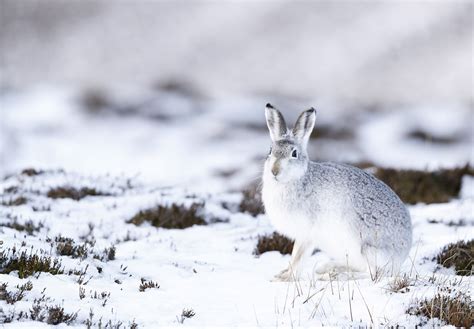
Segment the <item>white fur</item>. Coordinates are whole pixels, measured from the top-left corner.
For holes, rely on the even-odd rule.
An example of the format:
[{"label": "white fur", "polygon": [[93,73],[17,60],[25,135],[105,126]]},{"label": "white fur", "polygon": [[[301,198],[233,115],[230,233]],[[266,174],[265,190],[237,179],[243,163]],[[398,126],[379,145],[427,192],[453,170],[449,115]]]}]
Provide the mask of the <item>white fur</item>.
[{"label": "white fur", "polygon": [[[266,107],[267,121],[273,142],[272,151],[264,165],[262,197],[268,217],[278,232],[295,240],[295,246],[289,268],[283,271],[276,278],[280,280],[288,280],[294,277],[294,273],[304,251],[317,247],[331,256],[331,266],[319,266],[320,272],[343,268],[374,273],[382,268],[386,271],[398,271],[407,255],[411,245],[411,221],[407,210],[396,194],[380,181],[356,168],[332,163],[315,163],[308,160],[306,149],[306,143],[314,124],[316,110],[312,109],[302,112],[290,137],[285,134],[290,130],[282,126],[284,119],[280,112],[273,107]],[[298,151],[297,158],[292,155],[294,150]]]}]

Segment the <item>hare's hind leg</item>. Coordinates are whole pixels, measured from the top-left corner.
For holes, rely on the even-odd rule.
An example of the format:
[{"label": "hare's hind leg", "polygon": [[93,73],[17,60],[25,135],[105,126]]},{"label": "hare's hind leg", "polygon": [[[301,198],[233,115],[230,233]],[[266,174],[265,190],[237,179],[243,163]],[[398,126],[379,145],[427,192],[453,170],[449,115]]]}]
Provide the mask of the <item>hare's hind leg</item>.
[{"label": "hare's hind leg", "polygon": [[368,276],[359,268],[352,266],[349,264],[331,260],[327,262],[316,264],[313,270],[313,279],[326,281],[327,280],[332,280],[337,278],[344,279],[355,279],[364,278]]},{"label": "hare's hind leg", "polygon": [[289,266],[274,277],[272,281],[291,281],[295,280],[299,276],[297,271],[299,262],[300,262],[309,244],[305,241],[296,240],[293,247],[291,258]]},{"label": "hare's hind leg", "polygon": [[367,267],[369,272],[372,277],[378,278],[382,276],[394,276],[399,275],[401,270],[401,266],[403,262],[400,258],[393,255],[393,253],[390,253],[384,250],[380,250],[374,247],[364,247],[364,252],[367,262]]}]

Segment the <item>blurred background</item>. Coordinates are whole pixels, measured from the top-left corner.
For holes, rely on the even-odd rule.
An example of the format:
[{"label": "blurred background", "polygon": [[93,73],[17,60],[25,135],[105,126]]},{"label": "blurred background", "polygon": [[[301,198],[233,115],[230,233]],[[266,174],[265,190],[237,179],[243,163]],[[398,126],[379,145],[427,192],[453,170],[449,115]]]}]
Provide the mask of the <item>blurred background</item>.
[{"label": "blurred background", "polygon": [[460,166],[473,161],[473,2],[422,2],[230,1],[104,1],[0,0],[0,176],[28,167],[41,168],[59,168],[87,173],[107,173],[134,176],[163,185],[178,185],[207,190],[229,190],[238,188],[258,178],[270,143],[264,120],[264,106],[268,101],[278,107],[292,124],[300,111],[313,106],[318,110],[316,128],[309,146],[312,159],[371,164],[399,168],[431,169]]}]

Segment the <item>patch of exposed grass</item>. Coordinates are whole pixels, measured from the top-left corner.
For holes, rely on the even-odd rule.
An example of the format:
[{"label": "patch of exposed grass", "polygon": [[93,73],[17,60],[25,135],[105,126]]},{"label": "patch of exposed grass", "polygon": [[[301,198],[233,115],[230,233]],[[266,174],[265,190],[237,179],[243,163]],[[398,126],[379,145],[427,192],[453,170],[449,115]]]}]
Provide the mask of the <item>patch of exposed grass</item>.
[{"label": "patch of exposed grass", "polygon": [[259,236],[257,245],[254,251],[254,255],[260,255],[266,252],[271,251],[278,251],[282,254],[291,254],[293,248],[294,242],[286,237],[276,232],[275,231],[272,235]]},{"label": "patch of exposed grass", "polygon": [[428,319],[432,319],[436,318],[450,325],[457,327],[472,328],[474,321],[474,311],[473,302],[468,294],[458,293],[452,296],[439,293],[430,299],[425,299],[418,302],[418,304],[408,309],[406,313],[413,315],[422,316]]},{"label": "patch of exposed grass", "polygon": [[18,271],[18,277],[23,279],[37,273],[42,272],[50,273],[54,275],[63,273],[62,264],[58,259],[53,259],[48,256],[42,256],[24,251],[23,250],[19,255],[14,248],[11,253],[3,250],[0,254],[0,274],[8,274],[14,271]]},{"label": "patch of exposed grass", "polygon": [[72,313],[67,313],[62,306],[58,305],[50,305],[42,304],[39,300],[35,300],[32,307],[30,311],[29,318],[34,321],[44,322],[51,325],[58,325],[62,323],[69,325],[73,323],[77,319],[78,312]]},{"label": "patch of exposed grass", "polygon": [[[4,323],[7,323],[15,321],[29,320],[43,322],[52,325],[58,325],[62,323],[69,325],[73,323],[77,317],[78,312],[72,313],[67,313],[61,305],[50,305],[46,304],[51,300],[51,298],[44,296],[44,289],[40,298],[35,299],[30,310],[28,311],[21,311],[17,313],[14,309],[8,314],[4,313],[2,309],[0,309],[0,314]],[[32,288],[31,283],[25,285],[25,290]]]},{"label": "patch of exposed grass", "polygon": [[468,276],[473,274],[474,268],[474,239],[468,241],[459,241],[455,243],[452,243],[444,247],[440,253],[436,257],[437,263],[445,267],[451,268],[454,267],[457,275],[461,275]]},{"label": "patch of exposed grass", "polygon": [[405,293],[410,291],[409,287],[413,284],[413,280],[409,278],[405,273],[403,276],[399,276],[395,277],[392,281],[389,282],[388,287],[389,291],[397,293]]},{"label": "patch of exposed grass", "polygon": [[462,219],[446,221],[435,219],[427,219],[428,223],[433,224],[443,224],[450,227],[459,227],[470,226],[474,226],[474,221],[469,221],[464,219],[464,218],[460,218]]},{"label": "patch of exposed grass", "polygon": [[44,227],[43,223],[40,223],[36,224],[31,220],[26,221],[24,224],[18,223],[17,219],[15,217],[12,222],[4,223],[0,224],[0,227],[7,227],[21,232],[25,232],[29,235],[33,235],[34,232],[38,232]]},{"label": "patch of exposed grass", "polygon": [[18,193],[19,189],[19,187],[17,186],[11,186],[9,187],[5,189],[4,188],[4,193],[7,194],[13,194]]},{"label": "patch of exposed grass", "polygon": [[[95,321],[95,315],[92,308],[90,308],[89,315],[87,319],[86,320],[82,322],[88,329],[93,328],[97,328],[118,329],[127,328],[127,325],[120,321],[113,322],[112,320],[106,321],[108,322],[103,322],[102,317],[102,316],[97,320],[99,321]],[[135,322],[135,320],[132,320],[132,322],[128,322],[128,328],[132,329],[136,329],[139,327],[138,326]]]},{"label": "patch of exposed grass", "polygon": [[35,176],[40,175],[44,173],[45,172],[41,170],[37,170],[33,168],[24,168],[26,169],[22,170],[21,174],[27,176]]},{"label": "patch of exposed grass", "polygon": [[92,253],[93,258],[98,259],[105,262],[115,259],[116,248],[113,246],[106,248],[101,252],[95,252],[91,249],[95,246],[95,240],[87,240],[80,244],[76,243],[73,239],[65,237],[60,235],[54,238],[54,242],[51,242],[51,245],[56,247],[56,251],[59,255],[64,256],[68,256],[72,258],[76,258],[85,259]]},{"label": "patch of exposed grass", "polygon": [[462,178],[465,175],[474,175],[474,169],[467,165],[459,168],[431,171],[433,172],[414,170],[402,170],[383,168],[377,168],[374,175],[383,181],[392,188],[405,203],[414,204],[421,202],[429,204],[434,203],[448,202],[449,200],[458,196],[461,188]]},{"label": "patch of exposed grass", "polygon": [[26,290],[27,291],[31,291],[33,287],[33,285],[30,280],[28,282],[22,285],[17,285],[17,291],[15,292],[11,292],[7,290],[7,283],[4,283],[0,284],[0,300],[4,301],[8,304],[14,304],[19,301],[22,300],[25,295]]},{"label": "patch of exposed grass", "polygon": [[157,288],[156,289],[160,288],[160,286],[159,284],[155,282],[150,280],[150,281],[147,280],[143,278],[141,279],[141,283],[139,286],[139,290],[140,292],[144,292],[147,289]]},{"label": "patch of exposed grass", "polygon": [[112,247],[105,248],[102,253],[95,253],[94,256],[95,259],[98,259],[104,262],[111,261],[115,259],[116,251],[116,247],[114,246],[110,246]]},{"label": "patch of exposed grass", "polygon": [[182,229],[196,225],[205,225],[207,224],[203,215],[204,207],[204,203],[194,203],[189,207],[187,207],[173,203],[173,204],[165,206],[160,205],[154,208],[141,211],[129,220],[126,222],[141,226],[145,222],[149,222],[152,226],[170,229],[176,228],[177,229]]},{"label": "patch of exposed grass", "polygon": [[64,237],[60,235],[55,237],[56,249],[57,253],[62,256],[68,256],[74,258],[78,258],[83,259],[87,258],[89,251],[89,247],[88,243],[84,243],[79,245],[75,243],[74,239]]},{"label": "patch of exposed grass", "polygon": [[72,199],[77,201],[82,199],[88,196],[109,196],[110,194],[99,191],[94,188],[84,187],[79,189],[69,186],[64,186],[60,187],[56,187],[49,190],[47,194],[48,198],[57,199],[67,198]]},{"label": "patch of exposed grass", "polygon": [[26,197],[22,196],[18,196],[13,198],[3,200],[0,204],[4,206],[10,206],[8,207],[14,206],[18,206],[26,204],[28,201],[28,199]]},{"label": "patch of exposed grass", "polygon": [[239,206],[239,210],[242,212],[246,212],[254,216],[265,213],[262,199],[261,192],[258,184],[252,184],[243,190],[243,197]]}]

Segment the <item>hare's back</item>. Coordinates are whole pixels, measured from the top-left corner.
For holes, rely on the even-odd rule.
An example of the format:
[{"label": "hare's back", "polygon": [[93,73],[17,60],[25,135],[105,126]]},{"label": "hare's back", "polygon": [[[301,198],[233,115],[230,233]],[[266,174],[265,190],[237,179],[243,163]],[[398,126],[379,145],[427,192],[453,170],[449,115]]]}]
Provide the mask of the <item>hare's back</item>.
[{"label": "hare's back", "polygon": [[395,193],[384,183],[372,175],[358,168],[347,165],[329,162],[316,163],[316,162],[311,164],[312,170],[312,175],[318,181],[318,185],[322,185],[333,191],[340,193],[347,202],[353,209],[360,221],[369,226],[374,225],[394,225],[411,226],[408,212],[404,204]]}]

